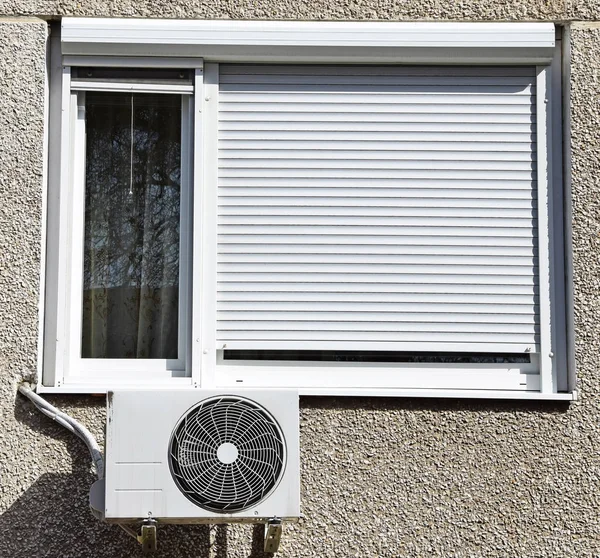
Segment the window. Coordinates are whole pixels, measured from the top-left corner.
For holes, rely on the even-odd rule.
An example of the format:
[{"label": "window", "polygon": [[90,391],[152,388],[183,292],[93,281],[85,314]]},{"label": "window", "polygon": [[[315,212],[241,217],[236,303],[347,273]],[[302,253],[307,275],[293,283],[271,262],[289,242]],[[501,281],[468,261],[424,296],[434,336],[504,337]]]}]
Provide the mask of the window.
[{"label": "window", "polygon": [[177,360],[179,356],[179,298],[181,191],[181,96],[135,93],[89,92],[80,96],[85,116],[85,198],[84,220],[82,326],[81,357],[85,359],[146,359]]},{"label": "window", "polygon": [[[61,195],[54,207],[49,200],[49,219],[61,232],[54,242],[49,238],[43,390],[96,391],[119,385],[238,387],[297,387],[304,393],[569,398],[564,285],[560,119],[560,56],[552,26],[541,24],[322,24],[92,20],[65,20],[52,84],[51,123],[60,128],[60,140],[50,154],[62,163],[49,180]],[[264,24],[282,48],[273,50],[264,38]],[[163,39],[145,45],[148,28]]]}]

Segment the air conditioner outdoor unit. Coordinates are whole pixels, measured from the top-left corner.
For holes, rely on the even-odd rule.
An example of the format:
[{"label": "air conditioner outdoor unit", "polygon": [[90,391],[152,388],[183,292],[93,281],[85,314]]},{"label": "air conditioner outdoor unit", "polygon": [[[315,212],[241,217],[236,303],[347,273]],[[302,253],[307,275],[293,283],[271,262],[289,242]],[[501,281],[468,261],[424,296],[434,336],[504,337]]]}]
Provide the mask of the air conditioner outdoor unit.
[{"label": "air conditioner outdoor unit", "polygon": [[96,485],[91,494],[92,507],[98,509],[103,498],[103,520],[116,523],[131,523],[151,520],[160,523],[196,523],[267,522],[274,519],[289,520],[299,517],[299,424],[298,393],[292,390],[245,390],[235,391],[198,390],[162,391],[130,391],[108,392],[104,493],[101,499]]}]

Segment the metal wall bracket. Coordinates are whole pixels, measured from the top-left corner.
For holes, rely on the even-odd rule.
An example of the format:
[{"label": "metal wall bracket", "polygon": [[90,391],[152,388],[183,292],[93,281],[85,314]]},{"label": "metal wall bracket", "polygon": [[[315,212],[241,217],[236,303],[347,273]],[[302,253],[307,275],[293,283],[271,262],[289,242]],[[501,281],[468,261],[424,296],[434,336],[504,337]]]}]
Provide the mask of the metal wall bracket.
[{"label": "metal wall bracket", "polygon": [[142,552],[146,553],[155,552],[157,549],[157,537],[156,520],[152,519],[146,519],[142,524],[141,529],[141,533],[137,537],[138,542],[142,545]]},{"label": "metal wall bracket", "polygon": [[268,553],[274,553],[278,550],[282,533],[282,520],[278,518],[271,518],[265,526],[264,551]]}]

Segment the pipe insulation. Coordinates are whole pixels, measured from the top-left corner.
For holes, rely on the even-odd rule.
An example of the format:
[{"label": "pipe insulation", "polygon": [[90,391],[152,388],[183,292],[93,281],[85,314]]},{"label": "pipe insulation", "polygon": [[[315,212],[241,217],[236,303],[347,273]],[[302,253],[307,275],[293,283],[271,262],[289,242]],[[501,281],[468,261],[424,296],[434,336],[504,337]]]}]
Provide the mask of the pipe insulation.
[{"label": "pipe insulation", "polygon": [[44,414],[80,438],[87,446],[93,461],[96,471],[98,479],[102,479],[104,475],[104,459],[100,448],[95,438],[89,430],[83,425],[65,413],[59,410],[32,390],[29,384],[22,384],[19,388],[19,392],[32,401],[36,408]]}]

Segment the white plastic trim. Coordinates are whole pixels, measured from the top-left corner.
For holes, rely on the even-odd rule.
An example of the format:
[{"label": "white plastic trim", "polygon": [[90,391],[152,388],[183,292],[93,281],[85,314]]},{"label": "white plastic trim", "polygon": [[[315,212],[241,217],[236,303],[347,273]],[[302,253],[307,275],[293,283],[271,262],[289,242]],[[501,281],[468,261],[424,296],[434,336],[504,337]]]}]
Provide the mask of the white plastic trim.
[{"label": "white plastic trim", "polygon": [[548,156],[551,151],[551,112],[547,109],[551,93],[549,68],[539,66],[536,86],[537,94],[536,98],[537,106],[536,114],[537,156],[537,184],[539,237],[538,250],[539,274],[540,326],[540,375],[542,392],[555,392],[555,386],[553,368],[554,347],[552,347],[550,326],[551,320],[551,303],[550,250],[549,226],[550,220],[550,209],[549,188],[552,181],[552,167],[548,163]]},{"label": "white plastic trim", "polygon": [[291,367],[289,363],[279,364],[264,363],[258,364],[251,361],[247,364],[219,364],[216,387],[288,388],[289,387],[319,391],[325,389],[442,389],[446,390],[457,389],[540,391],[540,383],[538,374],[528,374],[519,369],[522,366],[526,369],[529,365],[487,365],[433,364],[420,366],[402,365],[327,366],[334,363],[322,363],[311,366],[307,363],[297,363]]},{"label": "white plastic trim", "polygon": [[177,20],[64,18],[62,22],[62,55],[159,56],[202,57],[206,60],[335,62],[388,62],[397,61],[463,63],[467,62],[528,63],[548,63],[552,57],[555,40],[554,24],[548,23],[359,22],[311,22],[206,20],[202,21]]},{"label": "white plastic trim", "polygon": [[[304,396],[316,395],[376,397],[449,398],[471,399],[518,400],[574,401],[578,400],[578,391],[567,393],[543,393],[531,391],[501,390],[469,390],[427,389],[365,388],[337,388],[298,388],[299,395]],[[101,394],[110,391],[107,387],[79,384],[60,387],[54,387],[38,386],[37,393],[43,393],[80,394],[84,393]],[[184,389],[189,390],[191,386],[189,381],[187,384],[144,384],[143,388],[147,390]],[[124,384],[118,386],[118,390],[140,390],[140,384]],[[116,389],[116,385],[109,389]]]},{"label": "white plastic trim", "polygon": [[196,153],[196,167],[202,174],[200,187],[201,191],[200,207],[196,210],[201,222],[195,229],[195,241],[202,244],[202,248],[193,264],[201,270],[199,276],[201,281],[195,280],[193,285],[198,289],[193,294],[193,299],[201,299],[200,309],[196,308],[195,318],[199,324],[193,331],[200,330],[201,358],[201,387],[214,387],[216,370],[216,331],[217,253],[217,195],[218,165],[217,142],[213,139],[218,137],[219,71],[219,66],[215,64],[207,64],[204,68],[204,78],[201,102],[202,117],[201,128],[198,133],[202,134],[203,153]]},{"label": "white plastic trim", "polygon": [[[44,132],[42,155],[43,159],[42,182],[42,193],[41,242],[40,247],[41,253],[39,275],[38,324],[37,349],[38,357],[36,371],[37,380],[41,379],[43,372],[43,364],[45,356],[44,327],[44,322],[46,302],[46,280],[48,269],[46,257],[48,252],[47,243],[48,213],[49,202],[48,198],[49,170],[49,134]],[[51,99],[51,91],[54,85],[51,70],[59,73],[60,69],[56,67],[56,56],[50,55],[48,62],[45,67],[44,76],[44,108],[43,117],[45,130],[49,130],[51,119],[50,105]],[[46,39],[48,50],[51,39],[48,27]],[[57,123],[55,117],[53,125]]]},{"label": "white plastic trim", "polygon": [[191,68],[202,68],[203,62],[202,58],[180,58],[176,57],[160,58],[149,56],[121,56],[117,57],[113,56],[109,58],[105,56],[89,56],[67,55],[62,58],[64,66],[110,67],[139,68],[174,68],[178,69]]},{"label": "white plastic trim", "polygon": [[[190,115],[192,130],[192,140],[191,169],[193,195],[191,204],[193,214],[191,235],[191,259],[190,266],[192,277],[202,277],[202,271],[201,263],[204,252],[202,241],[202,232],[201,227],[203,222],[202,211],[204,207],[205,183],[204,154],[205,147],[204,110],[205,97],[204,86],[204,67],[196,69],[194,73],[195,95],[191,104],[193,110]],[[191,318],[190,323],[191,337],[190,366],[194,387],[200,386],[202,382],[202,363],[203,355],[201,342],[202,330],[202,286],[199,281],[191,281]]]},{"label": "white plastic trim", "polygon": [[71,91],[118,92],[147,93],[176,94],[185,94],[189,95],[193,94],[193,85],[170,84],[156,83],[140,83],[130,82],[108,81],[76,80],[71,80]]},{"label": "white plastic trim", "polygon": [[121,377],[120,380],[112,378],[92,379],[87,380],[79,378],[75,381],[62,383],[56,386],[40,385],[36,386],[36,393],[78,393],[101,394],[106,393],[110,390],[119,389],[135,389],[139,390],[141,385],[145,389],[159,389],[163,390],[190,389],[196,387],[193,383],[192,379],[188,377],[170,378],[149,378],[145,377],[141,378]]}]

